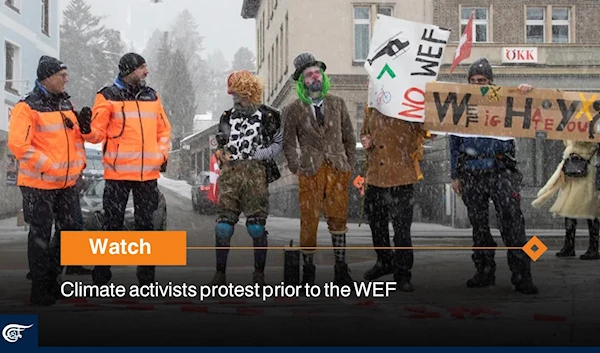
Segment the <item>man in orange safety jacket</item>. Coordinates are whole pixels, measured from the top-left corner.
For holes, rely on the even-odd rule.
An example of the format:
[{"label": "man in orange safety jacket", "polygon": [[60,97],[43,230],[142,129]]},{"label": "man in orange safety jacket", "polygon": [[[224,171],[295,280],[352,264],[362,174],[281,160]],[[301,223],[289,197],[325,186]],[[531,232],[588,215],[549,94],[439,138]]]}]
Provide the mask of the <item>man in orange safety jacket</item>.
[{"label": "man in orange safety jacket", "polygon": [[31,303],[37,305],[52,305],[60,295],[60,288],[57,279],[61,271],[60,262],[60,232],[51,240],[52,226],[55,220],[62,230],[81,230],[82,222],[79,194],[75,184],[85,166],[86,158],[83,139],[79,128],[76,123],[77,115],[65,89],[68,79],[67,67],[58,59],[43,55],[39,61],[34,89],[20,100],[13,109],[8,135],[8,147],[19,161],[18,184],[22,192],[24,218],[30,227],[28,238],[28,259],[32,283],[30,297]]},{"label": "man in orange safety jacket", "polygon": [[[103,197],[104,220],[103,229],[109,231],[122,231],[126,206],[130,193],[133,191],[135,230],[153,230],[153,214],[159,204],[159,194],[157,182],[161,171],[165,170],[171,143],[170,137],[171,126],[157,92],[144,84],[148,71],[144,58],[135,53],[128,53],[121,58],[119,64],[119,73],[112,85],[104,87],[97,93],[93,111],[79,115],[79,122],[85,140],[92,143],[103,143],[103,159],[105,186]],[[113,277],[109,266],[96,266],[92,272],[93,284],[104,285]],[[141,286],[154,282],[155,266],[140,266],[137,270],[137,277]]]}]

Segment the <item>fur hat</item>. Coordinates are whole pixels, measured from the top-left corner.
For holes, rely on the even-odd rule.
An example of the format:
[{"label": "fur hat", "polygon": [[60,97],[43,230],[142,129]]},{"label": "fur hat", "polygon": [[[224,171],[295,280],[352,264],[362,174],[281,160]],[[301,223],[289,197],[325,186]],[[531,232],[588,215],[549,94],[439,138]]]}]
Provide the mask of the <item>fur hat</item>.
[{"label": "fur hat", "polygon": [[252,103],[257,104],[261,103],[263,92],[263,85],[262,80],[246,70],[239,70],[230,74],[227,80],[227,90],[228,94],[236,93],[241,96],[249,99]]}]

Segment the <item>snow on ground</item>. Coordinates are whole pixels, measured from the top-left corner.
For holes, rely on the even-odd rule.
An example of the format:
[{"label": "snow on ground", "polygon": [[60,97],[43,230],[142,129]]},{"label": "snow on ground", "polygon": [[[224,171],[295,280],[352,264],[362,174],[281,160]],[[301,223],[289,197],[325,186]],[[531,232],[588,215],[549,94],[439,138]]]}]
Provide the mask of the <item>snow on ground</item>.
[{"label": "snow on ground", "polygon": [[28,230],[25,230],[25,227],[21,226],[21,227],[17,226],[17,217],[13,217],[9,218],[0,220],[0,243],[7,242],[12,242],[20,240],[26,241]]},{"label": "snow on ground", "polygon": [[192,186],[187,183],[187,181],[170,179],[161,174],[161,176],[158,180],[158,185],[163,187],[187,199],[191,200],[191,190]]}]

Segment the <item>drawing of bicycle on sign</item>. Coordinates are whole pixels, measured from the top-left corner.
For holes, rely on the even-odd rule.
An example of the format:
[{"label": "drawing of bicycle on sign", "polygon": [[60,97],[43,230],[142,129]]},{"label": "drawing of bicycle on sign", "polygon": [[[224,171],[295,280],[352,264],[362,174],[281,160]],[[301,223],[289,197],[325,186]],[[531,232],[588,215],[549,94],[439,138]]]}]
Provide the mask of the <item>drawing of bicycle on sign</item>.
[{"label": "drawing of bicycle on sign", "polygon": [[382,102],[386,104],[390,102],[391,100],[391,93],[386,91],[384,91],[384,87],[382,87],[380,92],[377,95],[377,104],[381,106]]}]

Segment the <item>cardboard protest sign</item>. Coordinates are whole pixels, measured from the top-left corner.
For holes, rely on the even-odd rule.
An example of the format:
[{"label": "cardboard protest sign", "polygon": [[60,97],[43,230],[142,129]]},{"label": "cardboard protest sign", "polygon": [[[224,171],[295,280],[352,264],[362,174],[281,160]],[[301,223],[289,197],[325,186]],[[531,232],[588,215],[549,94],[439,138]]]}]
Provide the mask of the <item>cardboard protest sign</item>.
[{"label": "cardboard protest sign", "polygon": [[549,139],[583,141],[600,141],[598,121],[600,117],[600,96],[596,93],[570,92],[548,89],[535,89],[524,95],[516,87],[486,86],[446,83],[427,83],[426,88],[425,120],[424,127],[429,130],[452,133],[521,138],[535,138],[539,136]]},{"label": "cardboard protest sign", "polygon": [[378,15],[371,43],[370,52],[364,66],[370,77],[368,106],[376,109],[386,116],[419,123],[424,121],[425,91],[426,83],[436,81],[445,48],[451,31],[436,26],[403,20],[382,15]]}]

